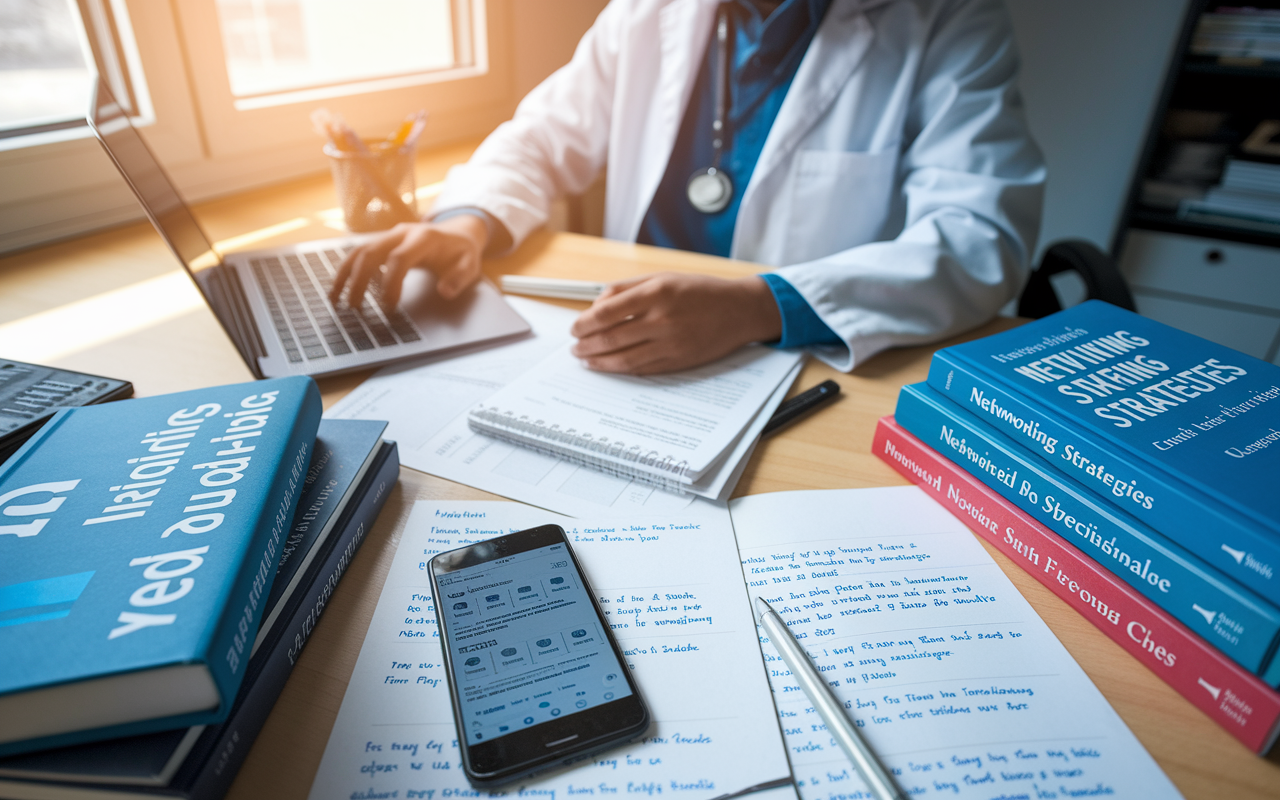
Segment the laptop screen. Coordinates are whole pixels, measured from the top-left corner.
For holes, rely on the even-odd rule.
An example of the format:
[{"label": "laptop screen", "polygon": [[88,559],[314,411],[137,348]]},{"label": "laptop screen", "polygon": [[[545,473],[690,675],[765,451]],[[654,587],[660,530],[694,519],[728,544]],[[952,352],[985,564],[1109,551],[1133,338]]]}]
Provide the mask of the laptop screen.
[{"label": "laptop screen", "polygon": [[197,286],[204,290],[206,283],[198,279],[201,271],[217,266],[221,260],[166,174],[130,121],[126,111],[114,98],[100,78],[89,120],[92,128],[134,191],[154,225],[177,256],[197,279]]}]

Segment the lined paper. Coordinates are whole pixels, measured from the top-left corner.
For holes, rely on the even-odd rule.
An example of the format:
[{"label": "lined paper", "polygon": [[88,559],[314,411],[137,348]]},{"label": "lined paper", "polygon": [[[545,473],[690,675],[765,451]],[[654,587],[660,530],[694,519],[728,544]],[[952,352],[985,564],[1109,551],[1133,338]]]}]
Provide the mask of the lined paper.
[{"label": "lined paper", "polygon": [[[500,796],[471,789],[462,772],[438,639],[427,565],[433,554],[495,535],[553,522],[564,526],[656,721],[642,740],[539,779],[502,788],[507,793],[558,800],[578,796],[711,798],[789,776],[789,768],[760,655],[727,511],[699,504],[700,513],[595,522],[568,519],[511,502],[418,502],[411,514],[372,620],[310,795],[313,800]],[[793,791],[770,792],[772,800],[795,800]]]},{"label": "lined paper", "polygon": [[[827,677],[866,740],[912,797],[1033,798],[1105,797],[1178,798],[1177,791],[1037,614],[963,525],[915,486],[878,489],[791,492],[744,497],[730,504],[748,591],[769,601]],[[762,648],[798,787],[804,800],[844,800],[866,790],[762,630]]]}]

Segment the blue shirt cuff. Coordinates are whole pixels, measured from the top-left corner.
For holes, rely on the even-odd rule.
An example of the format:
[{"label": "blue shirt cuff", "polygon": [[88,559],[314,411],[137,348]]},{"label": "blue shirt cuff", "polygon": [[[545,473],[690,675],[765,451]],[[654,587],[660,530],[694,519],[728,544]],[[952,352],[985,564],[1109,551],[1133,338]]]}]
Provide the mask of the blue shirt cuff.
[{"label": "blue shirt cuff", "polygon": [[841,338],[820,318],[809,304],[789,282],[777,274],[765,273],[760,276],[765,280],[777,304],[782,322],[782,336],[774,345],[783,348],[795,348],[823,344],[834,344],[842,342]]}]

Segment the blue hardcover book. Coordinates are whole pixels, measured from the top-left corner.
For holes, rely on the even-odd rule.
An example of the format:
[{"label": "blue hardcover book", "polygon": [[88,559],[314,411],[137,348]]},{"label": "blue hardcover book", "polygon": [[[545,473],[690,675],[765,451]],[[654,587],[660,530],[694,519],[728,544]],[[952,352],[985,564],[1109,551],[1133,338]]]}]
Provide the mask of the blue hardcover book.
[{"label": "blue hardcover book", "polygon": [[[378,442],[365,476],[343,498],[346,502],[325,508],[320,517],[335,519],[330,536],[313,544],[315,553],[304,573],[303,585],[290,597],[281,599],[286,609],[248,666],[246,677],[227,720],[220,725],[201,726],[0,758],[0,796],[22,800],[110,800],[126,797],[178,797],[190,800],[214,800],[224,795],[271,710],[312,630],[398,479],[399,463],[395,442]],[[322,421],[321,437],[327,424],[353,421]],[[305,508],[300,506],[295,524]]]},{"label": "blue hardcover book", "polygon": [[1268,600],[1280,605],[1280,400],[1280,368],[1099,301],[1092,301],[1007,332],[937,351],[930,369],[929,384],[1018,443]]},{"label": "blue hardcover book", "polygon": [[240,685],[303,482],[321,413],[319,392],[311,379],[299,376],[60,411],[0,469],[0,651],[16,655],[0,661],[0,755],[224,720]]},{"label": "blue hardcover book", "polygon": [[1097,499],[1078,482],[1040,461],[1004,436],[944,398],[925,383],[902,387],[895,414],[898,423],[945,457],[979,479],[1167,611],[1172,616],[1248,670],[1261,674],[1270,662],[1280,635],[1280,611],[1134,518]]}]

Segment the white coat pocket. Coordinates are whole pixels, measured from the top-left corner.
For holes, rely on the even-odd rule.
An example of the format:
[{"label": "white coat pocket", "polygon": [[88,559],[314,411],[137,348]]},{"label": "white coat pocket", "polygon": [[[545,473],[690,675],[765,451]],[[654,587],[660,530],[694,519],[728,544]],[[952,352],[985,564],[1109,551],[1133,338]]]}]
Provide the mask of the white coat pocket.
[{"label": "white coat pocket", "polygon": [[889,215],[898,153],[895,147],[875,153],[805,150],[796,153],[791,183],[790,216],[784,264],[808,262],[859,245],[877,240]]}]

